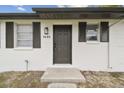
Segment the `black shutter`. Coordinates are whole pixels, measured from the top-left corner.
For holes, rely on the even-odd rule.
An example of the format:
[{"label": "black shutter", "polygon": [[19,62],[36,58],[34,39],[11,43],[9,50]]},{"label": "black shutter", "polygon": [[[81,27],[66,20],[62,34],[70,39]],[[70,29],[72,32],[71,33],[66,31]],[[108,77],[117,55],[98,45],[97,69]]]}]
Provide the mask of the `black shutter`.
[{"label": "black shutter", "polygon": [[14,48],[14,23],[12,22],[6,22],[6,48]]},{"label": "black shutter", "polygon": [[79,42],[86,42],[86,27],[87,23],[85,22],[79,22],[79,26],[78,24],[79,28]]},{"label": "black shutter", "polygon": [[41,48],[41,43],[40,30],[40,22],[33,22],[33,48]]},{"label": "black shutter", "polygon": [[101,22],[100,27],[100,41],[103,42],[109,42],[109,22]]}]

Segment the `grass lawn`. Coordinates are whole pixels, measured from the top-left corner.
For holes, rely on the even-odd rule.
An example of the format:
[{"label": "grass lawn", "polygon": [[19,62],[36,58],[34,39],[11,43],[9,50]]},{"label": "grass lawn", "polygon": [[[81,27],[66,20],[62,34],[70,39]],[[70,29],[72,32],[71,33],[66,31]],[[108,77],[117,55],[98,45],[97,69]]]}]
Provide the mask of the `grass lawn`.
[{"label": "grass lawn", "polygon": [[[3,88],[9,88],[7,87],[14,88],[43,88],[47,87],[48,84],[46,83],[42,83],[41,84],[40,79],[44,72],[42,71],[29,71],[27,72],[6,72],[0,73],[0,87]],[[105,88],[114,87],[118,88],[123,87],[124,89],[124,73],[122,72],[102,72],[86,71],[82,71],[81,73],[83,74],[86,79],[86,82],[84,83],[79,84],[79,87],[98,88],[96,87]]]}]

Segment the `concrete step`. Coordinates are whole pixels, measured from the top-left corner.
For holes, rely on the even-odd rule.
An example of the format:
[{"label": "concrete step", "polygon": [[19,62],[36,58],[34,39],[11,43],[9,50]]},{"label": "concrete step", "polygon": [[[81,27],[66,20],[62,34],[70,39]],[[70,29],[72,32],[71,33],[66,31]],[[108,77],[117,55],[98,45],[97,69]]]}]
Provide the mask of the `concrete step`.
[{"label": "concrete step", "polygon": [[85,78],[84,77],[81,73],[80,70],[79,70],[75,68],[48,68],[46,72],[45,72],[41,78],[42,83],[43,82],[58,83],[78,83],[85,82]]}]

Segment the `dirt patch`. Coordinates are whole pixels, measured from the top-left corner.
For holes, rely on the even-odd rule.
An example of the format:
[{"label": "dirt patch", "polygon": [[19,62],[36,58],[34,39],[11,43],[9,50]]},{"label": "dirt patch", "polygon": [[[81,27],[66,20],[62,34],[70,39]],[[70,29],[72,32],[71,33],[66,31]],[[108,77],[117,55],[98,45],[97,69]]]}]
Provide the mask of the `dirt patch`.
[{"label": "dirt patch", "polygon": [[10,87],[15,88],[43,88],[47,87],[47,83],[42,83],[41,84],[40,79],[44,72],[42,71],[30,71],[28,72],[9,72],[1,73],[0,76],[0,87],[8,87],[12,88]]},{"label": "dirt patch", "polygon": [[[8,72],[0,73],[0,87],[3,88],[9,88],[7,87],[14,88],[46,88],[48,84],[49,83],[42,83],[41,84],[40,79],[44,72],[42,71],[30,71],[26,72]],[[84,75],[84,76],[86,80],[86,82],[84,83],[80,83],[79,86],[81,88],[124,88],[124,73],[122,72],[103,72],[87,71],[81,71],[82,75]]]},{"label": "dirt patch", "polygon": [[86,71],[82,71],[82,73],[86,79],[86,82],[81,84],[80,83],[80,87],[93,88],[120,88],[124,87],[124,73],[120,72],[100,72]]}]

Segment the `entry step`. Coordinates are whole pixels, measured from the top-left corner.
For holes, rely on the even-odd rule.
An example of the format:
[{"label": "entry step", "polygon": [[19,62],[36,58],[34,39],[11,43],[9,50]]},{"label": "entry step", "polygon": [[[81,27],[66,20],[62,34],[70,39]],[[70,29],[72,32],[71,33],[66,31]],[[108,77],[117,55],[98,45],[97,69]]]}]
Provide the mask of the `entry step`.
[{"label": "entry step", "polygon": [[79,70],[75,68],[48,68],[46,72],[45,72],[41,78],[41,82],[56,83],[78,83],[85,82],[85,78],[84,77],[81,73],[80,70]]}]

